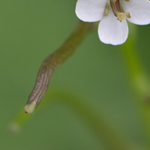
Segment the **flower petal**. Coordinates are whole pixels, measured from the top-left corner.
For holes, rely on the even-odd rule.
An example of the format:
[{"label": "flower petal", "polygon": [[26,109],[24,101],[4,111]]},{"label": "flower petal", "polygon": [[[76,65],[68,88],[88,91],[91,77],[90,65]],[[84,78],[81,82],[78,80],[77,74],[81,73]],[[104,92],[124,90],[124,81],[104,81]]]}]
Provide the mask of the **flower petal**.
[{"label": "flower petal", "polygon": [[104,13],[105,7],[107,0],[78,0],[76,7],[76,10],[75,11],[78,18],[83,21],[88,22],[94,22],[98,21],[102,19]]},{"label": "flower petal", "polygon": [[150,1],[148,0],[132,0],[129,2],[127,2],[124,0],[121,1],[122,7],[123,7],[125,12],[129,12],[131,16],[131,18],[128,18],[129,21],[135,24],[142,25],[149,24],[150,22]]},{"label": "flower petal", "polygon": [[101,21],[99,25],[98,31],[99,37],[102,42],[107,44],[118,45],[123,44],[126,40],[128,36],[128,28],[127,21],[125,20],[121,21],[123,22],[118,21],[114,14],[113,13],[111,9],[110,8],[108,16],[105,16]]}]

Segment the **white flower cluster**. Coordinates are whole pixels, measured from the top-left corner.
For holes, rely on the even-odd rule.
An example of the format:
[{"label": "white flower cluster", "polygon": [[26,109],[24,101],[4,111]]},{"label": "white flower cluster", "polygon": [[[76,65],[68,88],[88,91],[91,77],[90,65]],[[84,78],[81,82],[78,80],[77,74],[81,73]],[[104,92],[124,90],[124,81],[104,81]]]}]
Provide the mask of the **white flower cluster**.
[{"label": "white flower cluster", "polygon": [[145,25],[150,23],[150,1],[148,0],[78,0],[76,7],[76,14],[79,19],[85,22],[95,22],[100,21],[98,29],[98,33],[100,40],[104,43],[108,44],[117,45],[121,44],[125,42],[128,36],[129,31],[126,19],[130,22],[139,25]]}]

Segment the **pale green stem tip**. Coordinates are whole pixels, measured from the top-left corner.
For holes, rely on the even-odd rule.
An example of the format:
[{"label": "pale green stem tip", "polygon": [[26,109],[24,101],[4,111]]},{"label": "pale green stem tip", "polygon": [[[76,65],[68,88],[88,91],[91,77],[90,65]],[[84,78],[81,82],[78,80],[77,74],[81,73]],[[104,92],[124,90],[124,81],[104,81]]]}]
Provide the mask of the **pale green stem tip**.
[{"label": "pale green stem tip", "polygon": [[26,104],[26,105],[24,109],[26,114],[30,114],[34,112],[36,106],[36,102],[33,101],[31,104]]}]

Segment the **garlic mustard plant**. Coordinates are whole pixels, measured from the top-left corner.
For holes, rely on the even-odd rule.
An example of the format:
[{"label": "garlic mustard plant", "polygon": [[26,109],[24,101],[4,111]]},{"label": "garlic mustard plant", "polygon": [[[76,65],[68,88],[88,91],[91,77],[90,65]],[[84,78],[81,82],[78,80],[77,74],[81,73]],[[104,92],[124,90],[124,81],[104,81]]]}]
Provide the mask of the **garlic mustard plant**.
[{"label": "garlic mustard plant", "polygon": [[79,19],[85,22],[95,22],[100,21],[98,29],[98,33],[99,37],[102,42],[107,44],[118,45],[123,44],[126,40],[128,36],[129,31],[126,19],[130,22],[139,25],[145,25],[150,23],[150,1],[148,0],[78,0],[76,7],[76,14]]}]

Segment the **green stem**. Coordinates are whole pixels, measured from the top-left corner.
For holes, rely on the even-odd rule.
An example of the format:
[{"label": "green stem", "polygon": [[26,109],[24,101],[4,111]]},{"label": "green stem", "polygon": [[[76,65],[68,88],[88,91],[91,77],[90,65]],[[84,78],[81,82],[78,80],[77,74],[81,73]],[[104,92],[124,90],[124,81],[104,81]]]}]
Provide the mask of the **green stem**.
[{"label": "green stem", "polygon": [[[102,113],[98,112],[97,112],[93,109],[86,103],[83,102],[88,100],[84,100],[84,101],[82,100],[86,98],[79,98],[76,96],[71,94],[67,94],[70,93],[67,91],[67,93],[64,91],[52,90],[51,88],[50,92],[48,92],[44,98],[44,100],[40,108],[44,108],[45,110],[45,106],[49,106],[48,103],[55,103],[57,102],[58,104],[63,103],[67,105],[79,115],[83,120],[87,122],[90,128],[92,129],[99,139],[109,150],[130,150],[130,149],[134,150],[135,147],[130,143],[124,135],[120,136],[120,132],[121,133],[118,129],[111,125],[111,123],[105,120],[106,115]],[[14,124],[19,126],[24,124],[28,118],[25,118],[24,115],[26,114],[20,114],[16,119],[14,122]],[[33,116],[31,115],[25,115],[28,116]],[[97,115],[100,113],[102,115]]]},{"label": "green stem", "polygon": [[[62,102],[66,104],[73,110],[88,123],[88,124],[96,134],[98,137],[109,150],[125,150],[129,149],[129,146],[131,149],[131,145],[125,143],[130,141],[124,141],[125,137],[123,136],[119,136],[120,132],[116,128],[115,131],[111,128],[115,128],[113,127],[112,127],[111,123],[108,122],[103,118],[107,116],[102,113],[101,112],[101,116],[98,116],[98,113],[93,109],[86,103],[82,102],[84,98],[81,99],[81,97],[79,98],[74,95],[66,93],[63,91],[59,91],[59,93],[57,89],[57,92],[52,92],[52,90],[50,95],[49,92],[46,96],[46,99],[52,102],[52,100],[55,102],[62,103]],[[87,101],[86,99],[85,101]],[[133,150],[133,147],[132,148]]]},{"label": "green stem", "polygon": [[[34,111],[35,107],[39,106],[38,105],[41,101],[47,90],[48,84],[51,76],[54,70],[68,58],[74,51],[76,47],[77,47],[87,34],[88,32],[92,30],[93,26],[93,24],[86,23],[80,22],[80,23],[76,29],[71,35],[65,43],[56,51],[46,58],[41,67],[38,76],[36,84],[37,83],[42,82],[38,88],[35,85],[35,87],[29,98],[29,99],[25,108],[25,111],[30,113]],[[55,92],[51,94],[46,96],[45,98],[51,100],[56,98],[60,100],[62,102],[64,102],[69,105],[69,107],[73,108],[77,113],[85,119],[95,132],[98,136],[110,150],[128,150],[132,149],[133,150],[133,146],[131,149],[131,145],[125,143],[127,142],[123,142],[121,137],[117,135],[118,132],[115,133],[111,128],[112,126],[106,122],[104,118],[99,116],[92,110],[90,108],[87,104],[81,103],[83,102],[79,99],[78,99],[71,95],[67,96],[69,95],[64,94],[64,92]],[[26,120],[24,119],[21,121],[23,122]],[[44,78],[42,78],[43,76],[43,72],[44,74]],[[47,81],[46,84],[43,82]],[[45,78],[48,76],[50,78]]]},{"label": "green stem", "polygon": [[[137,50],[136,43],[136,36],[135,34],[136,26],[130,24],[130,35],[128,39],[125,44],[124,43],[121,47],[123,50],[123,52],[126,64],[130,74],[131,83],[132,83],[135,90],[137,94],[136,103],[139,108],[142,119],[143,124],[148,141],[149,144],[150,138],[150,108],[148,104],[148,100],[150,89],[150,83],[148,78],[138,56],[137,55],[136,48]],[[149,146],[150,148],[150,145]]]},{"label": "green stem", "polygon": [[129,72],[130,72],[131,80],[137,91],[143,95],[143,93],[145,97],[147,93],[148,94],[150,87],[149,81],[144,70],[143,66],[141,64],[139,57],[137,56],[136,49],[137,49],[136,45],[136,41],[135,37],[136,39],[135,31],[136,27],[134,25],[130,24],[130,30],[131,28],[130,36],[129,36],[127,41],[125,41],[127,42],[120,47],[122,47],[125,59],[125,61],[126,61]]}]

